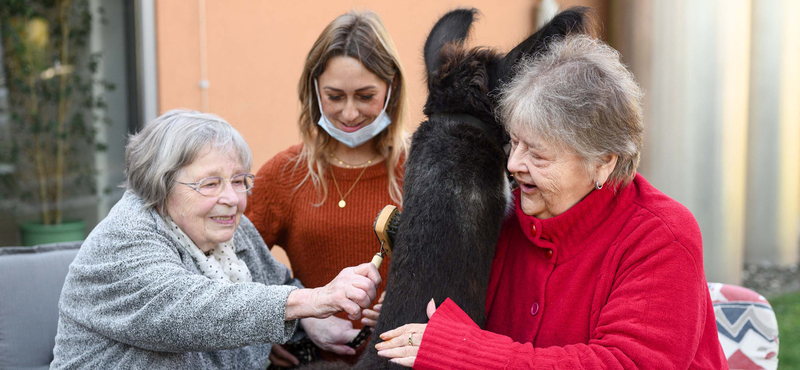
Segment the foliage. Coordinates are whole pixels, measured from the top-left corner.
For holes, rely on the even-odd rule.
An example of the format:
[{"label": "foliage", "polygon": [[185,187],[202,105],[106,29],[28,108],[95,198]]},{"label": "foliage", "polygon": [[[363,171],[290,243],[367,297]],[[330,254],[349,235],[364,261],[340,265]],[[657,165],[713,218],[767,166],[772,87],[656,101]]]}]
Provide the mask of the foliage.
[{"label": "foliage", "polygon": [[92,23],[92,14],[87,0],[0,0],[0,20],[8,96],[9,113],[14,137],[11,157],[15,159],[18,196],[23,201],[37,202],[41,211],[41,221],[45,224],[59,224],[62,220],[62,203],[66,195],[95,194],[94,172],[95,130],[94,109],[105,109],[105,102],[96,96],[97,87],[112,89],[110,85],[95,79],[100,55],[89,55],[87,49]]},{"label": "foliage", "polygon": [[778,323],[780,346],[778,355],[779,361],[779,369],[800,369],[800,292],[794,292],[771,298],[770,302],[776,315]]}]

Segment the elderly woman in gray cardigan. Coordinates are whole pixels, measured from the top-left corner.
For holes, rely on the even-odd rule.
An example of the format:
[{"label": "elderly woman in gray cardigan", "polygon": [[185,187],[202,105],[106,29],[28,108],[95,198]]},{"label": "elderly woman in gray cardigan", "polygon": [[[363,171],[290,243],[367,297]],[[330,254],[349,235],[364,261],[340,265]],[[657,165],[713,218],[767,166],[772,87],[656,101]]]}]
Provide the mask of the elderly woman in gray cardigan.
[{"label": "elderly woman in gray cardigan", "polygon": [[253,224],[242,214],[246,206],[248,190],[254,186],[254,176],[248,173],[251,165],[251,153],[243,138],[225,121],[214,115],[177,110],[165,114],[131,138],[126,151],[126,192],[104,220],[90,233],[70,268],[59,303],[60,315],[52,368],[241,368],[264,369],[273,343],[283,343],[291,338],[299,321],[312,340],[323,348],[344,342],[324,320],[335,313],[345,310],[353,320],[374,300],[380,276],[371,263],[345,269],[325,287],[305,290],[286,267],[273,258]]}]

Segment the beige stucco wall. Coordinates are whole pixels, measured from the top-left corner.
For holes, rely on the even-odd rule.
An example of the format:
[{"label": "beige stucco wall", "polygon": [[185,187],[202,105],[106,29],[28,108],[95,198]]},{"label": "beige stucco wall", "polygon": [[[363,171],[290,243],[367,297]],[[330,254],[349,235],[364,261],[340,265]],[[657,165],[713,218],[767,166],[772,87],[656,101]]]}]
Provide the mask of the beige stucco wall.
[{"label": "beige stucco wall", "polygon": [[[300,1],[294,2],[255,0],[162,0],[156,2],[159,108],[161,112],[174,108],[182,107],[213,112],[227,119],[244,135],[254,153],[253,172],[277,152],[300,140],[296,124],[298,109],[296,87],[307,52],[324,27],[335,17],[350,10],[372,9],[381,16],[398,49],[407,74],[411,113],[407,124],[409,131],[415,129],[423,117],[421,113],[426,94],[421,53],[426,35],[440,15],[460,5],[477,7],[483,15],[475,25],[471,44],[476,45],[490,45],[506,51],[533,31],[537,0],[477,0],[470,2],[418,0],[400,1]],[[564,7],[577,4],[597,6],[605,2],[600,0],[559,1]],[[205,98],[199,82],[205,78],[209,83]],[[598,14],[601,19],[605,13],[604,7],[598,7]]]}]

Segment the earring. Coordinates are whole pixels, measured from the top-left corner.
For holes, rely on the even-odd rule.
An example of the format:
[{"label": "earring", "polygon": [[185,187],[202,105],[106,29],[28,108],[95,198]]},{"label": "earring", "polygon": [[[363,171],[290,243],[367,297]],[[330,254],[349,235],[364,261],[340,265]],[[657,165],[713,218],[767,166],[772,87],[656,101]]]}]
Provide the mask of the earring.
[{"label": "earring", "polygon": [[603,185],[601,184],[598,183],[600,182],[595,181],[595,189],[599,190],[603,188]]}]

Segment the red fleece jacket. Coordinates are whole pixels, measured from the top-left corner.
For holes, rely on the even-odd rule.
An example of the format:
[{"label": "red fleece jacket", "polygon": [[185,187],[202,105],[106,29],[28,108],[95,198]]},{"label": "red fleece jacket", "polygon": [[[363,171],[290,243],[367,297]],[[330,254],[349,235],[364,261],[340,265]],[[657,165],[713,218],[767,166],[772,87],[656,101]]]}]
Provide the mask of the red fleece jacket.
[{"label": "red fleece jacket", "polygon": [[700,230],[692,214],[682,205],[663,194],[637,174],[632,184],[614,191],[609,187],[594,191],[566,212],[553,218],[542,220],[523,214],[516,192],[516,212],[503,226],[492,267],[486,305],[487,311],[486,330],[482,330],[451,300],[442,304],[429,322],[424,334],[414,369],[727,369],[727,363],[717,337],[716,323],[704,273]]}]

